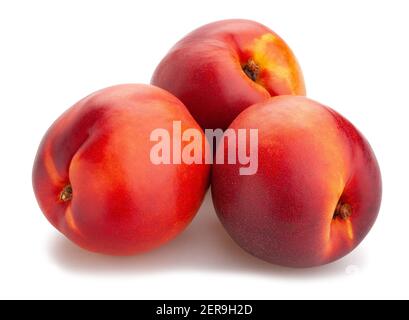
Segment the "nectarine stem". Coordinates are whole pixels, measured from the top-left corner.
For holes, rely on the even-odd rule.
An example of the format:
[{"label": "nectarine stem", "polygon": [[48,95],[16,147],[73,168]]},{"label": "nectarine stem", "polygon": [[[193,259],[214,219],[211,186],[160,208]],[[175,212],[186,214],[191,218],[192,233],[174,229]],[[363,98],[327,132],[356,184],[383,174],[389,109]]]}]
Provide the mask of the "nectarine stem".
[{"label": "nectarine stem", "polygon": [[245,65],[242,68],[244,72],[252,81],[256,81],[258,78],[259,73],[260,69],[258,65],[256,64],[254,60],[250,59],[249,59]]},{"label": "nectarine stem", "polygon": [[72,199],[72,191],[73,193],[72,186],[70,185],[68,185],[64,187],[60,195],[60,200],[66,202]]},{"label": "nectarine stem", "polygon": [[338,216],[339,217],[343,220],[347,220],[352,214],[352,207],[347,203],[338,203],[338,204],[335,210],[333,217],[335,220]]}]

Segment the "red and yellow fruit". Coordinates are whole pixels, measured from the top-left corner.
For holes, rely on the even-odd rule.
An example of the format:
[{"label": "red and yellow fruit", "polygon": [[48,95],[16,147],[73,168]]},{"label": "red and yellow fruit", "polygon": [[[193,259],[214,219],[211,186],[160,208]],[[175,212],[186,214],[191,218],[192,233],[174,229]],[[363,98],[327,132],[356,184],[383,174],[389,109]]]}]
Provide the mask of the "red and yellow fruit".
[{"label": "red and yellow fruit", "polygon": [[167,90],[180,99],[187,107],[193,116],[203,128],[218,128],[225,129],[239,113],[249,106],[277,95],[305,95],[305,88],[302,72],[294,55],[286,43],[275,33],[259,23],[247,20],[225,20],[209,24],[197,29],[189,34],[175,45],[160,63],[153,75],[151,83]]},{"label": "red and yellow fruit", "polygon": [[[96,92],[77,103],[60,117],[47,132],[39,148],[33,170],[33,184],[36,197],[42,210],[49,221],[59,230],[78,245],[89,250],[112,255],[126,255],[148,250],[168,241],[182,231],[193,218],[200,205],[208,185],[209,166],[202,164],[168,164],[156,165],[151,162],[150,153],[153,144],[150,140],[150,134],[154,129],[162,128],[171,132],[173,121],[181,121],[183,129],[192,128],[201,129],[178,99],[161,89],[144,85],[120,85]],[[182,146],[189,143],[182,141]]]},{"label": "red and yellow fruit", "polygon": [[281,96],[253,106],[247,109],[236,118],[229,128],[236,130],[243,128],[259,128],[258,155],[259,159],[258,170],[255,175],[239,176],[239,165],[221,164],[213,166],[212,175],[212,194],[215,208],[221,221],[234,240],[243,248],[254,255],[269,262],[286,266],[299,267],[309,267],[331,262],[349,253],[361,242],[371,228],[377,216],[381,199],[381,178],[377,161],[367,141],[351,123],[335,111],[309,99],[303,97]]}]

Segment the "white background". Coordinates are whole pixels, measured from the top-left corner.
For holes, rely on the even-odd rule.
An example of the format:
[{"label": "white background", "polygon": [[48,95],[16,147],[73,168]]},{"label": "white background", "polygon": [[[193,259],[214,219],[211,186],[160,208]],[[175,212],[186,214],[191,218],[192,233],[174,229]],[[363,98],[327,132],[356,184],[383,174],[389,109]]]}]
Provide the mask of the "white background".
[{"label": "white background", "polygon": [[[409,206],[408,141],[409,9],[407,1],[238,1],[78,1],[14,1],[0,1],[0,286],[0,298],[133,298],[137,299],[222,298],[228,299],[317,298],[409,298]],[[380,215],[373,229],[358,249],[340,261],[323,267],[305,270],[286,269],[267,264],[243,252],[228,237],[218,222],[208,198],[192,225],[173,242],[151,253],[127,258],[106,257],[86,252],[76,247],[51,227],[38,208],[31,187],[31,169],[37,147],[46,129],[65,109],[90,92],[118,83],[148,82],[156,65],[172,45],[186,33],[203,24],[224,18],[248,18],[264,23],[282,36],[291,46],[302,65],[310,97],[333,107],[352,121],[367,137],[376,152],[383,173],[384,195]]]}]

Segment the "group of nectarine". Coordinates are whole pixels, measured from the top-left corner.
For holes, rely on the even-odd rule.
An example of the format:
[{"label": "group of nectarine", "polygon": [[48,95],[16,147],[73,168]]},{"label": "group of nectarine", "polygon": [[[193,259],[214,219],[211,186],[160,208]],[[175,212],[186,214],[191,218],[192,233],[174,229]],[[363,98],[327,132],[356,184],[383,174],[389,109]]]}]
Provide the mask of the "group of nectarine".
[{"label": "group of nectarine", "polygon": [[[206,25],[190,33],[173,47],[156,68],[150,85],[133,84],[113,86],[94,93],[79,101],[56,120],[44,137],[38,150],[33,169],[33,187],[40,207],[51,224],[78,245],[91,251],[113,255],[128,255],[152,249],[174,238],[188,225],[195,215],[210,184],[214,206],[222,224],[233,239],[246,251],[268,262],[293,267],[308,267],[329,263],[351,252],[368,233],[378,214],[381,196],[381,178],[377,161],[367,141],[349,121],[332,109],[305,97],[306,91],[300,66],[288,45],[276,34],[261,24],[246,20],[225,20]],[[224,142],[227,133],[242,130],[257,130],[257,169],[250,174],[241,174],[240,163],[229,160],[221,163],[209,161],[205,149],[209,150],[209,142],[204,132],[217,129],[226,131],[215,148],[216,154],[228,154],[232,145]],[[168,136],[165,142],[173,146],[168,149],[167,161],[152,161],[154,130],[173,132],[176,122],[180,132]],[[234,150],[243,147],[250,153],[253,147],[248,139],[233,145]],[[193,152],[195,161],[180,161],[180,150],[187,154]],[[156,155],[164,157],[163,150]]]}]

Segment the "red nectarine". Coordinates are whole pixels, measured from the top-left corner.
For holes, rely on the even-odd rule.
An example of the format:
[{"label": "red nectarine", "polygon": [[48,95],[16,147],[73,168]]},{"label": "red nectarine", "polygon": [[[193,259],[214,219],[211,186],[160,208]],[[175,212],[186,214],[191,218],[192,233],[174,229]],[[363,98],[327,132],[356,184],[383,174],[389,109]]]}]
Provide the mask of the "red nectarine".
[{"label": "red nectarine", "polygon": [[368,143],[358,130],[347,120],[335,111],[318,103],[304,97],[280,96],[252,106],[241,113],[233,122],[229,128],[236,130],[241,129],[258,128],[259,132],[259,161],[257,174],[251,175],[239,175],[238,165],[226,164],[214,165],[212,172],[212,196],[218,216],[232,238],[243,248],[257,257],[276,264],[295,267],[309,267],[331,262],[347,254],[359,244],[370,230],[377,216],[381,199],[381,175],[375,156]]},{"label": "red nectarine", "polygon": [[259,23],[247,20],[225,20],[209,24],[197,29],[189,34],[175,45],[159,64],[153,75],[151,83],[167,90],[177,96],[187,107],[202,128],[225,129],[241,111],[253,104],[277,95],[305,95],[305,88],[302,72],[294,55],[286,43],[275,33]]},{"label": "red nectarine", "polygon": [[81,100],[61,116],[47,132],[39,148],[33,170],[33,184],[35,193],[40,206],[45,215],[53,225],[75,243],[89,250],[112,255],[126,255],[151,249],[173,238],[184,229],[194,216],[200,205],[208,185],[209,166],[202,164],[153,164],[150,158],[150,151],[155,142],[150,141],[151,132],[159,127],[171,131],[174,120],[180,122],[183,129],[191,128],[199,130],[205,142],[203,132],[182,103],[175,97],[159,88],[143,85],[119,85],[99,91]]}]

